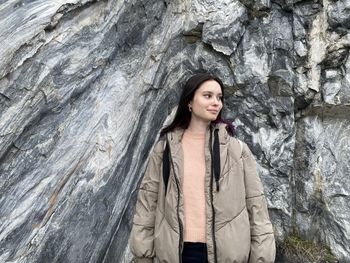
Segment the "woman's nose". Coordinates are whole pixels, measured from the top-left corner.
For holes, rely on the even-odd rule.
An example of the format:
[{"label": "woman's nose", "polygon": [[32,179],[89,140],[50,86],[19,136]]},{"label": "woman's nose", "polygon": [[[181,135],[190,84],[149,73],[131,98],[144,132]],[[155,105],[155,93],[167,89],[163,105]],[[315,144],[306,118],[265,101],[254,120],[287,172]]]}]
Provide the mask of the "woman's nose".
[{"label": "woman's nose", "polygon": [[220,99],[214,97],[214,101],[215,105],[221,104],[219,103],[221,102]]}]

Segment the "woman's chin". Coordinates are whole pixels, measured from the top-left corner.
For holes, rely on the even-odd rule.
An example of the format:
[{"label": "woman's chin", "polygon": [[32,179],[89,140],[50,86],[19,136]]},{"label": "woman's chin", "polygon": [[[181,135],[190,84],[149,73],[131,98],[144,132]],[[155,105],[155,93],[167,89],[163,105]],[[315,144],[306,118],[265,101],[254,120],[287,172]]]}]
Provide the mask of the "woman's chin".
[{"label": "woman's chin", "polygon": [[217,119],[216,115],[215,117],[212,117],[208,118],[208,122],[209,120],[211,122],[216,120]]}]

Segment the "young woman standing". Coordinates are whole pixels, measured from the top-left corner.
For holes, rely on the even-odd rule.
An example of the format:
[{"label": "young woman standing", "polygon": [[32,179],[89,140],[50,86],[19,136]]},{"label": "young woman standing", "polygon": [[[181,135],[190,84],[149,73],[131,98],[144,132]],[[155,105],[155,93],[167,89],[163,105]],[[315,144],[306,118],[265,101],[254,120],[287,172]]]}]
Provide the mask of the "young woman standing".
[{"label": "young woman standing", "polygon": [[223,105],[223,85],[220,79],[208,73],[194,75],[188,80],[183,90],[173,122],[161,131],[161,138],[150,155],[148,165],[139,190],[130,241],[130,248],[135,257],[135,262],[151,262],[190,263],[259,262],[275,262],[275,243],[273,230],[268,213],[262,185],[257,173],[255,160],[246,144],[233,137],[233,126],[221,118],[221,112]]}]

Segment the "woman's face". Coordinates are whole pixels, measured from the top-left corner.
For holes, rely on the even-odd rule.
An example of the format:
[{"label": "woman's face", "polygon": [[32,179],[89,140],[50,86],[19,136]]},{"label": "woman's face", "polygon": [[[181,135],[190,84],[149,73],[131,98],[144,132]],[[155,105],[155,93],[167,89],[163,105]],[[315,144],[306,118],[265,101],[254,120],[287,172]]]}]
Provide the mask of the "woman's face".
[{"label": "woman's face", "polygon": [[220,84],[214,80],[210,80],[203,82],[200,86],[195,92],[193,99],[189,103],[189,105],[192,109],[191,115],[204,121],[212,121],[216,119],[223,105],[222,102],[222,93]]}]

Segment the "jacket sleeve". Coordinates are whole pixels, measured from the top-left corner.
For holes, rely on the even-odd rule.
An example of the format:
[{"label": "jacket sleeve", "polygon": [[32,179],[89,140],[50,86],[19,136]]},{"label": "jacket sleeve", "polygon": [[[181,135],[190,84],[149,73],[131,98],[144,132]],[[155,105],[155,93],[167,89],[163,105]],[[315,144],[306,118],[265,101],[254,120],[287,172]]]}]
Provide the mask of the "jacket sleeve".
[{"label": "jacket sleeve", "polygon": [[132,228],[130,236],[130,249],[135,258],[134,257],[134,262],[139,263],[153,262],[153,258],[155,257],[154,243],[154,234],[155,216],[157,204],[159,181],[161,177],[160,170],[162,154],[156,151],[161,147],[159,142],[150,155],[145,173],[139,188]]},{"label": "jacket sleeve", "polygon": [[251,247],[249,259],[249,263],[257,263],[274,262],[276,251],[274,235],[272,225],[270,221],[262,184],[258,175],[256,166],[256,162],[248,146],[244,142],[242,156],[244,168],[246,195],[246,203],[249,215],[251,234]]}]

